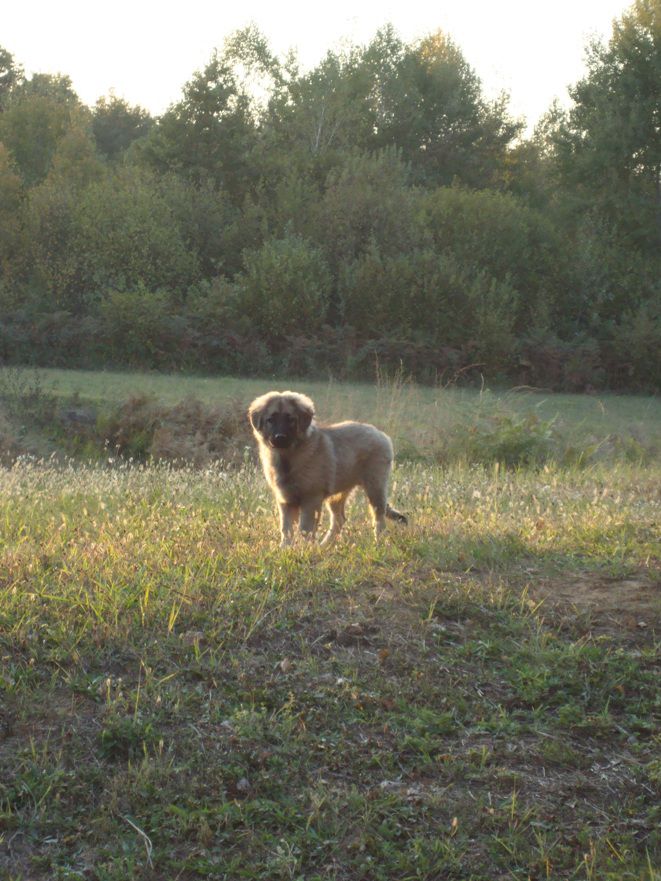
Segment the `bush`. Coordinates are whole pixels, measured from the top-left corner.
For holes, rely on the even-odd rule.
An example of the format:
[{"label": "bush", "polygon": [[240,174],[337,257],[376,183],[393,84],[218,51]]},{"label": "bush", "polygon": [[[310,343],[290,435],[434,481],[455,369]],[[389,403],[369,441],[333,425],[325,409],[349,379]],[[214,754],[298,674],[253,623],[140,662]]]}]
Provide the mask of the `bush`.
[{"label": "bush", "polygon": [[557,441],[554,420],[543,420],[533,413],[524,415],[507,413],[493,415],[472,427],[465,437],[464,454],[468,460],[483,463],[497,462],[507,467],[515,467],[541,464],[551,458]]},{"label": "bush", "polygon": [[[351,326],[361,330],[361,337],[371,336],[375,338],[394,333],[400,338],[407,337],[454,343],[457,311],[460,307],[462,284],[456,265],[431,251],[413,251],[405,254],[389,255],[382,252],[376,241],[372,241],[366,251],[343,269],[339,287],[341,308],[344,320]],[[422,315],[426,316],[424,322],[419,321]]]},{"label": "bush", "polygon": [[140,460],[155,459],[203,466],[216,459],[239,464],[243,461],[246,447],[251,441],[245,406],[239,400],[219,407],[209,406],[195,399],[185,400],[173,406],[160,405],[154,398],[146,395],[138,395],[130,398],[110,417],[99,422],[97,432],[99,445],[104,446],[124,457]]},{"label": "bush", "polygon": [[418,223],[436,252],[450,252],[467,275],[483,275],[526,295],[518,300],[513,328],[520,332],[529,326],[541,309],[553,313],[558,296],[566,289],[567,261],[561,237],[551,221],[513,196],[493,191],[472,191],[457,187],[445,187],[424,194],[421,199]]},{"label": "bush", "polygon": [[517,347],[519,378],[520,384],[549,388],[557,391],[582,392],[601,387],[604,383],[605,373],[603,367],[600,347],[597,341],[587,336],[580,336],[571,341],[563,341],[553,334],[544,331],[531,334],[520,340]]},{"label": "bush", "polygon": [[28,370],[18,367],[10,367],[4,369],[0,375],[0,400],[3,406],[3,415],[16,423],[46,426],[52,423],[56,409],[56,397],[50,390],[45,388],[41,376],[38,371]]},{"label": "bush", "polygon": [[105,342],[107,357],[111,363],[126,363],[133,366],[164,366],[172,362],[172,349],[177,348],[176,362],[180,359],[181,319],[173,314],[171,300],[167,293],[159,291],[152,292],[140,287],[130,291],[113,291],[100,305],[101,332]]},{"label": "bush", "polygon": [[474,344],[475,358],[484,364],[485,371],[492,375],[496,372],[507,371],[510,365],[515,341],[514,328],[519,297],[517,293],[507,281],[499,281],[485,273],[479,273],[466,285],[464,309],[459,323],[462,331],[462,338]]},{"label": "bush", "polygon": [[398,338],[381,338],[366,341],[348,358],[347,375],[352,379],[372,381],[381,374],[390,375],[404,374],[418,381],[435,383],[454,380],[461,376],[467,380],[476,379],[476,373],[471,370],[472,360],[472,353],[466,349],[431,345]]},{"label": "bush", "polygon": [[174,217],[153,180],[131,168],[115,173],[106,172],[102,178],[81,189],[75,189],[57,177],[50,178],[31,192],[26,217],[27,237],[30,243],[30,262],[34,285],[40,290],[43,300],[80,315],[95,308],[105,292],[111,290],[127,291],[140,286],[183,293],[199,276],[196,254],[187,248]]},{"label": "bush", "polygon": [[228,303],[230,316],[240,330],[258,335],[267,340],[272,351],[284,351],[287,336],[304,331],[314,333],[325,323],[330,285],[330,274],[321,252],[308,241],[297,235],[290,234],[281,239],[270,239],[260,249],[247,251],[244,256],[244,270],[237,278],[233,296]]},{"label": "bush", "polygon": [[604,346],[606,354],[609,378],[612,386],[657,390],[661,387],[661,303],[657,301],[644,302],[637,310],[626,313],[620,322],[612,327],[610,338]]},{"label": "bush", "polygon": [[328,175],[325,193],[319,208],[315,239],[323,249],[336,278],[343,267],[358,258],[374,241],[382,254],[390,256],[407,252],[416,246],[419,236],[415,223],[416,192],[407,186],[408,168],[396,150],[388,149],[373,155],[361,154],[349,154],[340,165]]},{"label": "bush", "polygon": [[451,348],[472,352],[472,360],[482,362],[483,368],[493,373],[507,367],[514,344],[513,330],[518,300],[518,294],[507,281],[499,281],[486,273],[467,270],[449,253],[437,254],[430,250],[422,250],[395,256],[382,256],[374,243],[344,274],[340,291],[345,321],[356,328],[368,328],[370,335],[394,335],[444,349]]}]

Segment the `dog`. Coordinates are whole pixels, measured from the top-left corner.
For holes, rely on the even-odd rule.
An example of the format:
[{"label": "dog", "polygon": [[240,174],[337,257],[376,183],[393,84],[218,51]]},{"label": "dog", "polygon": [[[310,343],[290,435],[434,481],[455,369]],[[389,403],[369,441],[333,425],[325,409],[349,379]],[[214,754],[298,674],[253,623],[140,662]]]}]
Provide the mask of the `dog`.
[{"label": "dog", "polygon": [[316,424],[314,404],[306,395],[290,391],[280,392],[271,391],[255,399],[249,407],[248,415],[258,446],[264,474],[278,504],[280,517],[281,547],[292,543],[294,525],[300,520],[300,532],[305,538],[313,539],[319,523],[323,502],[327,504],[330,514],[330,526],[321,543],[327,546],[337,538],[345,522],[345,502],[356,485],[364,489],[370,505],[376,539],[384,529],[386,517],[406,525],[408,519],[387,502],[388,483],[394,456],[391,438],[370,424],[350,421],[324,426]]}]

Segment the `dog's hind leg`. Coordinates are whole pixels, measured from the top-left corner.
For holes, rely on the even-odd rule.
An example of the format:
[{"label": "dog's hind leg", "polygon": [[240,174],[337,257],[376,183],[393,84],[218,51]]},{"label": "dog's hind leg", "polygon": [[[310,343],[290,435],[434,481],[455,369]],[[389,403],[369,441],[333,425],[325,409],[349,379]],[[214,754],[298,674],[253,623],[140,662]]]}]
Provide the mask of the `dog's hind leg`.
[{"label": "dog's hind leg", "polygon": [[324,546],[331,544],[337,537],[341,531],[346,520],[345,509],[345,504],[349,494],[348,492],[332,497],[326,502],[330,512],[331,521],[329,529],[320,544]]},{"label": "dog's hind leg", "polygon": [[367,495],[370,506],[374,524],[375,538],[377,539],[386,526],[386,518],[396,520],[404,524],[408,522],[406,517],[388,504],[387,500],[388,488],[388,480],[392,463],[388,462],[384,467],[367,476],[363,482],[363,486]]},{"label": "dog's hind leg", "polygon": [[368,498],[374,526],[375,539],[378,540],[379,536],[386,526],[387,496],[387,484],[383,481],[365,481],[364,488]]}]

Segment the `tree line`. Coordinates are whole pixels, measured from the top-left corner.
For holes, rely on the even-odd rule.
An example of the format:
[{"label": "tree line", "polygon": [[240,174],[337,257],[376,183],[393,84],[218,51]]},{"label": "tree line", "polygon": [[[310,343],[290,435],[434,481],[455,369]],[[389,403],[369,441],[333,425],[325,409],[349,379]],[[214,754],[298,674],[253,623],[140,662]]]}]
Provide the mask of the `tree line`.
[{"label": "tree line", "polygon": [[361,378],[373,375],[374,367],[401,368],[424,381],[478,376],[569,390],[601,387],[656,390],[661,384],[661,1],[638,0],[614,23],[611,38],[588,45],[586,75],[570,89],[570,107],[552,106],[529,137],[509,111],[506,95],[487,101],[479,79],[458,46],[441,31],[407,44],[390,26],[379,30],[368,44],[328,52],[313,70],[302,70],[294,53],[279,59],[255,27],[235,33],[183,87],[181,98],[158,118],[112,94],[86,107],[64,74],[26,75],[9,50],[0,48],[0,356],[5,362],[92,367],[121,366],[262,374],[332,375]]}]

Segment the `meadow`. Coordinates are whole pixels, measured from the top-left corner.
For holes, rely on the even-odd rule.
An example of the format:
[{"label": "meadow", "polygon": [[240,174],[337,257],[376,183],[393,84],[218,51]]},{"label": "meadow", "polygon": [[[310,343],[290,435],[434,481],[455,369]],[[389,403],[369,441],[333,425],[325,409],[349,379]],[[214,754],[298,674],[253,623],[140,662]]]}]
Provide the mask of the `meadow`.
[{"label": "meadow", "polygon": [[[127,404],[153,401],[171,412],[187,401],[231,415],[232,432],[242,444],[253,444],[244,417],[249,402],[267,388],[302,389],[314,399],[321,421],[352,419],[372,422],[392,435],[400,459],[477,464],[500,462],[509,465],[555,462],[563,465],[625,460],[635,462],[656,461],[661,455],[661,405],[657,396],[602,394],[597,395],[557,394],[527,388],[499,390],[417,385],[398,375],[378,375],[374,383],[348,383],[268,378],[262,380],[177,374],[49,369],[32,370],[0,367],[0,399],[13,401],[20,417],[31,397],[41,406],[44,397],[56,406],[90,407],[103,423],[108,414],[127,407],[129,422],[135,415]],[[185,422],[193,414],[184,412],[178,420]],[[40,452],[53,450],[38,444]],[[55,442],[61,444],[66,438],[60,435]]]},{"label": "meadow", "polygon": [[[660,407],[654,398],[555,396],[419,388],[399,381],[372,386],[286,383],[313,395],[322,416],[369,418],[392,432],[402,453],[393,477],[392,501],[411,517],[408,529],[391,523],[384,541],[374,544],[363,499],[353,499],[345,537],[329,551],[302,545],[280,551],[272,501],[251,456],[194,467],[180,463],[22,457],[0,474],[0,876],[13,881],[52,879],[371,879],[557,879],[657,881],[661,878],[659,688],[661,465],[658,454]],[[43,371],[63,400],[122,403],[130,394],[150,392],[171,404],[191,394],[204,401],[242,406],[253,394],[283,383]]]}]

